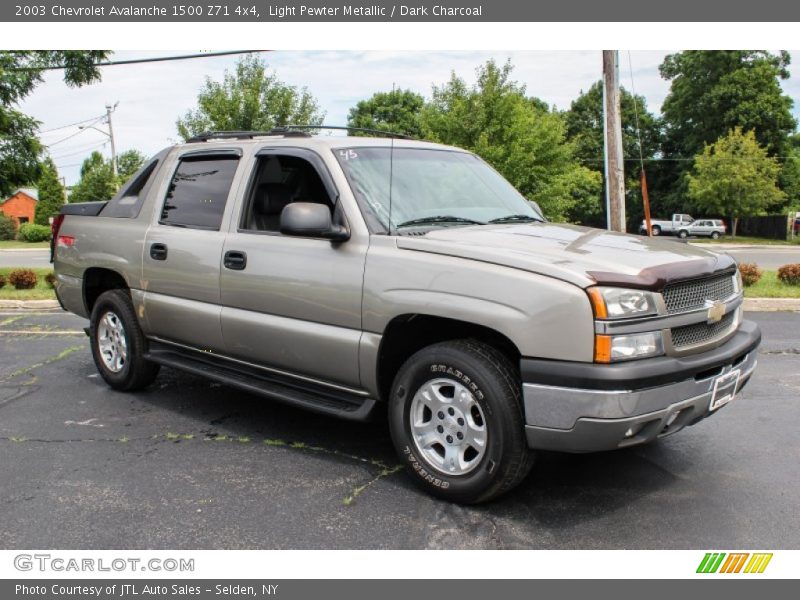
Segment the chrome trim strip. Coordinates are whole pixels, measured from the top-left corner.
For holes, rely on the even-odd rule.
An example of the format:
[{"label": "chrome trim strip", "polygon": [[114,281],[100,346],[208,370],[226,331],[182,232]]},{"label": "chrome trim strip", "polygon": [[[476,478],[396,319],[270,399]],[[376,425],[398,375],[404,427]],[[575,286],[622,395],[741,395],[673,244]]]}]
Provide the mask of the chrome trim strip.
[{"label": "chrome trim strip", "polygon": [[211,351],[201,350],[194,347],[150,335],[147,339],[168,345],[184,349],[204,355],[208,355],[245,366],[307,382],[361,396],[368,397],[370,396],[369,392],[344,386],[289,372],[245,361]]}]

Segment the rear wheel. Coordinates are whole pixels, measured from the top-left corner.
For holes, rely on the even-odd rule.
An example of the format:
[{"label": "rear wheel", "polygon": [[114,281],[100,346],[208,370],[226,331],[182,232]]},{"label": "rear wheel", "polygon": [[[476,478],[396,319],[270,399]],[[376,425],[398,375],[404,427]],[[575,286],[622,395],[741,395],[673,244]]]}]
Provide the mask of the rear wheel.
[{"label": "rear wheel", "polygon": [[145,387],[155,379],[160,366],[147,360],[143,357],[146,347],[146,341],[139,325],[129,295],[121,290],[110,290],[100,295],[94,305],[90,320],[90,340],[94,361],[102,377],[112,388],[122,391],[133,391]]},{"label": "rear wheel", "polygon": [[720,238],[720,233],[715,231],[711,233],[711,238],[715,240]]},{"label": "rear wheel", "polygon": [[652,226],[651,231],[653,236],[657,236],[661,235],[661,230],[660,226],[656,225]]},{"label": "rear wheel", "polygon": [[532,465],[533,453],[527,448],[519,377],[510,361],[491,347],[475,340],[459,340],[436,344],[421,350],[408,359],[396,376],[389,404],[390,429],[395,447],[415,482],[431,494],[454,502],[475,503],[490,500],[510,490],[523,480]]}]

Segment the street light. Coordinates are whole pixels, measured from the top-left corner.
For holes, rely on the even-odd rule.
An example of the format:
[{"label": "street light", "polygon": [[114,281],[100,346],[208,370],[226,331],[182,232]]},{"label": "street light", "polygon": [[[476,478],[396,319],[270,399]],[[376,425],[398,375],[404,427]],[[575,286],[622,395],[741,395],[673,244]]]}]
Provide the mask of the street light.
[{"label": "street light", "polygon": [[81,125],[78,129],[93,129],[103,134],[109,138],[111,146],[112,164],[112,169],[114,177],[116,178],[118,174],[118,167],[114,136],[111,117],[112,112],[117,108],[119,101],[117,101],[113,106],[108,104],[105,106],[106,110],[106,122],[108,125],[108,130],[107,132],[92,125],[86,126]]}]

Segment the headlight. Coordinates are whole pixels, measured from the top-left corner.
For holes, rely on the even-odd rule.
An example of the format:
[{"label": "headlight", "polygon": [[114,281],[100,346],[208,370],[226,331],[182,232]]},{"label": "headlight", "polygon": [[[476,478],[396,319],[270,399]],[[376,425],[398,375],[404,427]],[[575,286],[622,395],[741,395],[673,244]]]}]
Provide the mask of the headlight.
[{"label": "headlight", "polygon": [[734,289],[735,293],[740,293],[743,289],[743,285],[742,276],[740,271],[737,266],[734,282]]},{"label": "headlight", "polygon": [[595,362],[608,363],[661,355],[664,353],[663,346],[663,337],[661,331],[651,332],[614,336],[600,335],[595,336]]},{"label": "headlight", "polygon": [[642,290],[604,287],[592,287],[587,290],[591,300],[595,314],[598,319],[617,319],[655,315],[658,311],[656,300],[656,294]]}]

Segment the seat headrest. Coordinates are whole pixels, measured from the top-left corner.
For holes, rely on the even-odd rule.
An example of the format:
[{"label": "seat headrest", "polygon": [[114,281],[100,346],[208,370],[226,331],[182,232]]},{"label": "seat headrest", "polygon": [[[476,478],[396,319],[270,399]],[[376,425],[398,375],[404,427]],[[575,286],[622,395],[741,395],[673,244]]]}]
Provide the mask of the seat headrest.
[{"label": "seat headrest", "polygon": [[254,211],[259,214],[264,215],[278,215],[282,212],[283,208],[291,202],[292,198],[289,190],[285,185],[278,183],[263,183],[258,186],[254,202]]}]

